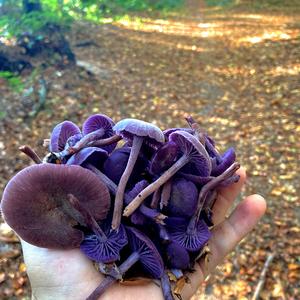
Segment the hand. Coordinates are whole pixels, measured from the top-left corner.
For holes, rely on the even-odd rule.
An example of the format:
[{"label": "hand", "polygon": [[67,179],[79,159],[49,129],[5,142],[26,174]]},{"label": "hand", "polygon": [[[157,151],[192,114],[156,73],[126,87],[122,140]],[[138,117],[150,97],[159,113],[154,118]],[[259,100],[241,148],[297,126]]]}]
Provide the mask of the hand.
[{"label": "hand", "polygon": [[[58,300],[62,299],[83,300],[96,288],[104,277],[96,271],[91,261],[84,256],[78,249],[64,251],[60,250],[51,250],[43,248],[39,248],[22,241],[23,252],[28,274],[32,288],[32,299],[44,300],[53,299]],[[226,255],[231,252],[234,248],[255,226],[266,210],[266,204],[264,199],[258,195],[253,195],[246,198],[239,204],[228,218],[225,218],[227,213],[244,184],[246,176],[244,169],[240,169],[238,173],[241,177],[238,183],[226,188],[221,189],[218,195],[218,199],[213,209],[214,213],[214,223],[217,224],[212,231],[212,236],[209,242],[209,246],[211,253],[207,263],[202,258],[195,266],[195,272],[187,276],[190,278],[190,284],[186,284],[182,292],[183,299],[188,299],[194,294],[201,283],[223,260]],[[159,287],[152,283],[147,283],[140,285],[125,286],[117,282],[116,284],[107,290],[100,299],[130,300],[135,299],[147,300],[154,299],[163,299],[162,293]]]}]

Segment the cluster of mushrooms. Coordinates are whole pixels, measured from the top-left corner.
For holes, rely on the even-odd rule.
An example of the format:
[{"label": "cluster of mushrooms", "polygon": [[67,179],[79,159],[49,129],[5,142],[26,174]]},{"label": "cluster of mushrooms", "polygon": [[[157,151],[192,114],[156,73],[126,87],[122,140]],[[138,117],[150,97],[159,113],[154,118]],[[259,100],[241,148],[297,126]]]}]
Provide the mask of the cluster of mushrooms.
[{"label": "cluster of mushrooms", "polygon": [[[163,131],[153,124],[135,119],[124,119],[115,124],[108,116],[100,114],[90,116],[84,123],[81,129],[71,121],[65,121],[55,126],[47,143],[50,151],[43,160],[28,145],[19,148],[37,164],[25,168],[11,179],[4,190],[1,208],[5,220],[17,233],[22,239],[36,246],[57,249],[79,248],[106,277],[87,300],[97,299],[114,282],[141,276],[160,280],[165,299],[173,299],[181,294],[176,283],[186,279],[185,273],[192,270],[195,263],[211,236],[210,229],[213,225],[212,218],[212,208],[216,200],[217,189],[239,181],[239,176],[235,174],[240,165],[235,160],[235,152],[231,147],[222,155],[216,150],[214,142],[191,117],[187,117],[188,128],[174,128]],[[176,282],[170,285],[171,279]]]}]

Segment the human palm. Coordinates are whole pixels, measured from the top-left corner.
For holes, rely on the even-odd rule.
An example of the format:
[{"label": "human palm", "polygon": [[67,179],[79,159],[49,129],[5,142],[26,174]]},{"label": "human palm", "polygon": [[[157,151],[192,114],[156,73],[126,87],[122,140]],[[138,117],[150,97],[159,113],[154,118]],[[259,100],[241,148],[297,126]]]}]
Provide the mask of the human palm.
[{"label": "human palm", "polygon": [[[28,274],[32,288],[32,298],[40,300],[63,299],[81,300],[87,298],[91,293],[99,284],[104,277],[96,271],[91,261],[82,254],[79,249],[67,250],[53,250],[36,247],[22,241],[23,252]],[[264,213],[266,208],[265,200],[260,195],[252,195],[243,200],[234,210],[227,219],[226,215],[243,186],[246,178],[244,169],[240,169],[237,173],[241,176],[239,182],[225,188],[219,189],[218,198],[213,208],[214,216],[214,222],[216,225],[212,231],[212,236],[209,242],[209,246],[211,253],[208,260],[202,259],[195,264],[195,272],[189,274],[190,283],[186,284],[182,292],[183,299],[188,299],[194,294],[201,283],[209,273],[213,271],[216,266],[221,263],[224,258],[237,244],[242,239],[252,230]],[[152,282],[147,282],[137,285],[123,285],[117,283],[106,291],[100,299],[102,300],[111,299],[118,300],[137,299],[146,300],[154,299],[158,300],[163,298],[161,290],[157,285]]]}]

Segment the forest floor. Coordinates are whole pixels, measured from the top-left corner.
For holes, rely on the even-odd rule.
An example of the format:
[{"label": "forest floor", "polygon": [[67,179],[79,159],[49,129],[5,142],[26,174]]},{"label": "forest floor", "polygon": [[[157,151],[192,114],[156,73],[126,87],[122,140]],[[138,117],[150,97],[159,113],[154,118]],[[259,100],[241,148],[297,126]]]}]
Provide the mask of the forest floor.
[{"label": "forest floor", "polygon": [[[54,125],[67,118],[80,125],[88,115],[99,112],[111,116],[115,121],[127,117],[139,118],[156,124],[162,128],[184,126],[184,114],[192,114],[216,141],[221,152],[230,146],[235,148],[240,162],[247,168],[248,180],[242,196],[252,193],[262,194],[267,200],[269,210],[256,228],[235,250],[200,289],[194,299],[204,299],[204,292],[208,299],[251,299],[266,259],[271,252],[275,252],[275,257],[267,272],[265,285],[260,295],[261,299],[300,299],[300,219],[299,192],[300,172],[299,167],[300,97],[300,14],[291,9],[283,12],[236,10],[217,10],[198,5],[196,1],[188,1],[186,12],[162,18],[150,17],[103,25],[76,23],[67,36],[78,59],[84,67],[59,70],[51,66],[42,72],[48,87],[46,105],[34,118],[29,115],[37,95],[15,92],[4,79],[0,79],[0,108],[1,112],[0,129],[0,167],[1,171],[0,186],[1,192],[10,177],[30,162],[17,151],[18,146],[26,143],[35,148],[41,156],[46,153],[42,146],[43,139],[48,137]],[[19,243],[6,226],[0,222],[0,299],[30,299],[30,289]],[[24,74],[22,78],[26,89],[35,84],[36,77]],[[75,47],[80,41],[93,41],[87,47]]]}]

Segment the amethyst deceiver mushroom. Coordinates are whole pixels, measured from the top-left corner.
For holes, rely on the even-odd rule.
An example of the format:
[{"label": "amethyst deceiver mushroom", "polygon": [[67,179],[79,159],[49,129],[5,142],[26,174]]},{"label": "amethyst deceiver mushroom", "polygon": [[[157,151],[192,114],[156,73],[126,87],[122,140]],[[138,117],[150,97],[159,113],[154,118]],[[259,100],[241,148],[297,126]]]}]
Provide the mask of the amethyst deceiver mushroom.
[{"label": "amethyst deceiver mushroom", "polygon": [[[123,147],[115,150],[108,158],[104,163],[103,168],[103,173],[109,177],[114,183],[118,185],[123,174],[126,168],[127,163],[130,155],[131,149],[128,147]],[[144,171],[147,165],[147,161],[142,158],[143,157],[138,156],[137,160],[127,183],[127,188],[131,188],[136,182],[140,180],[141,175]]]},{"label": "amethyst deceiver mushroom", "polygon": [[151,159],[149,171],[152,175],[159,175],[170,167],[171,167],[174,162],[176,161],[178,153],[178,148],[177,144],[171,141],[170,141],[166,143],[156,151],[152,159]]},{"label": "amethyst deceiver mushroom", "polygon": [[172,241],[176,242],[187,250],[194,252],[198,251],[203,248],[203,247],[208,241],[211,236],[211,233],[208,228],[206,224],[203,220],[199,220],[196,224],[192,231],[188,230],[189,223],[186,219],[177,217],[170,217],[166,219],[167,229],[171,237]]},{"label": "amethyst deceiver mushroom", "polygon": [[214,168],[213,167],[212,174],[213,176],[217,176],[221,174],[227,169],[235,162],[236,158],[235,152],[233,148],[229,148],[222,156],[221,158],[221,162]]},{"label": "amethyst deceiver mushroom", "polygon": [[127,238],[125,230],[121,224],[119,232],[113,231],[110,232],[110,226],[104,226],[106,230],[102,230],[102,229],[97,222],[89,210],[84,207],[77,198],[72,195],[69,195],[68,200],[79,215],[81,220],[80,224],[86,227],[93,232],[90,234],[86,234],[80,246],[81,251],[88,257],[92,260],[103,263],[112,263],[120,259],[120,252],[123,247],[127,244]]},{"label": "amethyst deceiver mushroom", "polygon": [[117,230],[120,224],[121,220],[123,204],[123,199],[126,186],[127,183],[136,161],[143,143],[161,143],[165,141],[163,133],[158,127],[150,123],[135,119],[123,119],[116,124],[113,128],[117,135],[121,136],[126,140],[132,141],[132,145],[130,154],[126,168],[120,180],[117,191],[115,199],[113,216],[112,225],[112,229]]},{"label": "amethyst deceiver mushroom", "polygon": [[211,161],[209,156],[203,145],[192,135],[185,131],[176,131],[170,134],[169,139],[177,144],[182,152],[182,156],[166,171],[155,181],[151,184],[138,195],[125,209],[123,215],[126,216],[130,216],[144,200],[147,197],[151,194],[156,190],[168,180],[179,170],[185,165],[191,161],[201,176],[209,176],[211,172]]},{"label": "amethyst deceiver mushroom", "polygon": [[79,230],[72,227],[83,221],[68,200],[71,194],[77,198],[80,203],[87,209],[93,213],[93,217],[97,220],[101,220],[105,219],[110,207],[110,197],[109,192],[105,185],[100,181],[96,175],[89,171],[78,166],[72,166],[48,164],[45,163],[28,167],[22,170],[10,180],[4,191],[1,207],[4,219],[16,232],[20,237],[29,243],[40,247],[53,248],[71,248],[78,247],[83,239],[83,233]]},{"label": "amethyst deceiver mushroom", "polygon": [[182,178],[177,178],[173,180],[170,198],[168,205],[166,208],[167,213],[172,216],[175,216],[189,218],[194,214],[197,206],[198,194],[198,190],[195,184],[192,182]]},{"label": "amethyst deceiver mushroom", "polygon": [[64,150],[67,141],[69,137],[82,133],[77,125],[70,121],[64,121],[64,122],[57,124],[52,131],[50,139],[50,144],[49,148],[50,152],[59,152]]},{"label": "amethyst deceiver mushroom", "polygon": [[209,193],[209,192],[218,187],[221,183],[235,175],[236,171],[240,168],[240,164],[238,163],[233,163],[225,172],[209,181],[206,185],[203,186],[199,194],[197,202],[197,206],[194,215],[191,217],[188,228],[188,232],[194,232],[197,225],[197,223],[199,219],[201,211],[205,203],[205,201]]},{"label": "amethyst deceiver mushroom", "polygon": [[[96,114],[91,116],[84,122],[82,127],[82,131],[85,136],[91,134],[91,133],[95,133],[103,131],[103,135],[99,136],[102,139],[108,139],[113,137],[114,135],[113,129],[114,123],[111,118],[105,115],[101,114]],[[119,139],[118,137],[115,137],[115,141],[108,145],[106,145],[100,146],[104,149],[109,153],[111,153],[115,148]],[[91,141],[95,147],[96,146],[99,139],[95,138],[97,139],[91,140]]]},{"label": "amethyst deceiver mushroom", "polygon": [[[128,245],[133,253],[119,266],[119,270],[122,275],[128,270],[136,263],[138,262],[148,274],[152,277],[157,279],[162,277],[164,272],[164,266],[163,261],[158,251],[152,241],[144,234],[138,230],[132,227],[127,226],[126,231],[128,239]],[[97,300],[105,291],[109,287],[117,280],[111,276],[107,276],[87,299],[88,300]]]},{"label": "amethyst deceiver mushroom", "polygon": [[[142,225],[146,223],[146,219],[150,219],[155,222],[159,224],[163,224],[163,220],[167,217],[155,209],[149,208],[142,204],[139,208],[131,217],[131,222],[134,224]],[[98,176],[101,181],[105,184],[113,195],[115,195],[117,190],[117,185],[109,178],[103,173],[91,164],[85,164],[85,168],[86,167]],[[127,204],[143,189],[149,184],[144,180],[139,182],[134,186],[132,190],[125,193],[124,195],[125,203]]]},{"label": "amethyst deceiver mushroom", "polygon": [[78,152],[74,154],[67,160],[66,164],[69,165],[82,165],[85,163],[89,163],[99,168],[101,167],[108,156],[108,153],[103,149],[95,147],[88,147],[82,149]]}]

